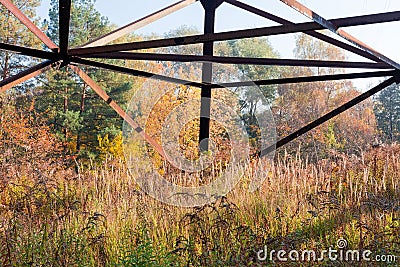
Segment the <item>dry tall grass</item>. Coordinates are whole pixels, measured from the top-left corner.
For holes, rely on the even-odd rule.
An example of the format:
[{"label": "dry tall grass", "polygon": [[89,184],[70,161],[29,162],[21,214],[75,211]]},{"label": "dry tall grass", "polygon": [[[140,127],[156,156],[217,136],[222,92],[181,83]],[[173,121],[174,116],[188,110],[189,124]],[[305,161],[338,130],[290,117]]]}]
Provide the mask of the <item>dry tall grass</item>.
[{"label": "dry tall grass", "polygon": [[[313,165],[298,156],[283,155],[277,158],[274,166],[265,166],[265,171],[254,172],[248,169],[243,179],[230,194],[205,207],[190,209],[174,207],[160,203],[141,192],[125,166],[119,160],[107,160],[103,165],[84,170],[79,175],[67,168],[41,174],[39,169],[30,169],[9,179],[1,179],[0,204],[0,266],[267,266],[275,263],[258,261],[255,253],[266,245],[272,249],[312,249],[321,250],[335,245],[338,238],[345,238],[352,249],[369,249],[375,253],[400,255],[400,145],[370,150],[359,157],[336,156],[333,160],[323,160]],[[251,194],[247,189],[250,179],[267,177],[261,188]],[[354,265],[354,263],[332,263],[328,262],[318,263],[322,266]],[[317,263],[279,264],[290,266],[311,266]]]}]

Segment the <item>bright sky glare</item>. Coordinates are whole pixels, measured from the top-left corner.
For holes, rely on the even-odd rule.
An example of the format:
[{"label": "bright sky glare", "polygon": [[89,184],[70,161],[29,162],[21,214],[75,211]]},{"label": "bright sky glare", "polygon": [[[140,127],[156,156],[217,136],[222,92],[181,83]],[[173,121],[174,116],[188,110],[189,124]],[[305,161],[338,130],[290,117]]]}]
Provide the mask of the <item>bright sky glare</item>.
[{"label": "bright sky glare", "polygon": [[[328,19],[393,11],[400,11],[400,0],[392,0],[299,0],[304,4],[318,14]],[[127,0],[97,0],[96,5],[97,9],[113,23],[122,26],[143,17],[178,1],[179,0],[153,0],[149,1]],[[395,61],[400,63],[400,50],[398,46],[400,39],[399,29],[400,22],[392,22],[390,23],[346,28],[346,30],[362,41]],[[266,19],[242,10],[227,3],[223,3],[217,10],[216,23],[216,31],[218,32],[276,25]],[[204,12],[199,2],[192,5],[159,20],[138,30],[136,33],[143,34],[155,33],[160,34],[176,29],[181,25],[190,25],[202,30]],[[278,0],[243,0],[241,1],[294,22],[305,22],[309,20]],[[293,34],[269,37],[270,42],[283,58],[293,58],[293,50],[295,46]],[[38,10],[41,17],[46,18],[50,0],[42,0],[42,5]],[[363,90],[372,83],[374,84],[378,81],[360,80],[355,84]],[[364,60],[359,57],[348,53],[349,60]]]}]

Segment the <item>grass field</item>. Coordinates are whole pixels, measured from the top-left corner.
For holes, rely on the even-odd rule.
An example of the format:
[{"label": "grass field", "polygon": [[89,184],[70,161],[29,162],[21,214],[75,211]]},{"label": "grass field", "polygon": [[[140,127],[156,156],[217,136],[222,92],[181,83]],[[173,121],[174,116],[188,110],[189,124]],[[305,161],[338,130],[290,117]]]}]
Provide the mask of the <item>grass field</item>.
[{"label": "grass field", "polygon": [[[107,159],[102,166],[84,167],[78,175],[70,168],[56,168],[39,171],[27,164],[8,171],[16,174],[0,182],[0,266],[277,266],[398,266],[400,258],[395,262],[361,262],[331,261],[327,258],[321,262],[272,262],[268,259],[264,261],[257,259],[257,252],[266,247],[270,250],[321,250],[336,246],[337,239],[346,238],[349,249],[370,250],[375,254],[400,256],[400,146],[389,146],[372,149],[359,157],[349,157],[342,155],[312,164],[303,158],[281,154],[270,169],[253,173],[251,169],[246,170],[243,179],[229,195],[219,198],[215,203],[199,208],[182,208],[164,205],[141,192],[123,163],[119,160]],[[261,188],[252,194],[246,189],[253,176],[268,176]]]}]

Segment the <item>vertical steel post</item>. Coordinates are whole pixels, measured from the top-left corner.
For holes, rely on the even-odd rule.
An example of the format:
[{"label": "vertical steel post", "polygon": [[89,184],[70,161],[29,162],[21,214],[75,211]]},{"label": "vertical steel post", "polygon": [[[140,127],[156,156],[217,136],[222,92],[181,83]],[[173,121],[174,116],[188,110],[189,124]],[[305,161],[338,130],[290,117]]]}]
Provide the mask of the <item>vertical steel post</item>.
[{"label": "vertical steel post", "polygon": [[[212,92],[211,94],[211,85],[203,85],[201,88],[201,104],[200,117],[199,148],[200,152],[207,151],[209,147],[210,114]],[[201,2],[205,11],[204,24],[204,34],[214,33],[215,19],[216,4],[214,0],[202,0]],[[212,84],[212,63],[204,62],[202,68],[202,82]],[[213,56],[214,41],[209,41],[203,43],[203,55],[208,56]]]},{"label": "vertical steel post", "polygon": [[60,55],[65,58],[67,57],[68,44],[69,38],[70,28],[69,30],[71,11],[71,0],[59,0],[59,39]]}]

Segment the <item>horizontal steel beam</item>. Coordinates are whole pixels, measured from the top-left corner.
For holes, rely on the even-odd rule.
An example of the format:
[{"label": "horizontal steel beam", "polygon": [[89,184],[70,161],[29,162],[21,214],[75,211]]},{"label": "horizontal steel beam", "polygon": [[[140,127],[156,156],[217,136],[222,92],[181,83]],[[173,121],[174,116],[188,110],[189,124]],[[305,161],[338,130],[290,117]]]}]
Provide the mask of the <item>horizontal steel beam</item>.
[{"label": "horizontal steel beam", "polygon": [[256,65],[279,66],[293,66],[316,67],[343,68],[354,68],[377,69],[388,69],[392,68],[385,63],[360,62],[338,61],[314,60],[288,59],[272,58],[255,58],[233,57],[209,56],[205,55],[203,56],[193,55],[171,54],[145,53],[123,52],[112,52],[100,54],[86,55],[80,56],[86,58],[98,58],[113,59],[136,60],[161,61],[188,62],[209,62],[225,64],[237,64]]},{"label": "horizontal steel beam", "polygon": [[[286,4],[299,12],[332,32],[345,39],[356,46],[364,50],[374,56],[378,58],[397,69],[400,69],[400,64],[387,57],[359,40],[355,37],[343,30],[338,28],[343,27],[343,26],[327,20],[302,4],[295,0],[279,0]],[[357,20],[354,17],[353,20]]]},{"label": "horizontal steel beam", "polygon": [[48,59],[57,60],[58,58],[58,54],[51,52],[44,51],[25,47],[10,44],[0,43],[0,50],[11,51],[9,52],[17,53],[22,55],[29,56],[37,58]]},{"label": "horizontal steel beam", "polygon": [[[235,31],[190,36],[146,41],[111,45],[95,47],[79,48],[70,50],[71,55],[97,54],[99,53],[114,52],[135,50],[155,48],[171,46],[194,44],[209,42],[223,41],[237,39],[249,38],[284,34],[300,32],[304,32],[324,29],[324,27],[314,22],[306,22],[297,24],[267,27]],[[352,25],[350,26],[364,25],[365,24],[362,16],[355,19],[351,17],[331,20],[331,22],[339,27],[342,25]],[[379,19],[381,22],[381,18],[379,15]]]},{"label": "horizontal steel beam", "polygon": [[354,106],[396,82],[399,82],[399,76],[397,77],[392,77],[362,94],[356,97],[337,108],[305,126],[289,135],[278,141],[276,144],[272,145],[261,151],[260,156],[265,156],[276,149],[277,149],[292,141],[302,135],[308,132],[324,123]]},{"label": "horizontal steel beam", "polygon": [[162,81],[178,84],[196,87],[200,88],[203,84],[199,82],[194,82],[186,80],[175,78],[170,77],[157,74],[138,70],[128,68],[120,66],[99,62],[72,57],[71,60],[72,63],[76,63],[88,66],[96,67],[114,71],[121,73],[139,77],[149,78]]},{"label": "horizontal steel beam", "polygon": [[397,70],[390,71],[367,72],[355,73],[336,74],[330,75],[309,76],[297,77],[283,78],[264,80],[248,81],[242,82],[222,83],[217,85],[213,84],[212,87],[215,88],[227,88],[245,86],[250,86],[259,85],[257,86],[268,85],[290,84],[299,83],[307,83],[314,82],[329,81],[344,80],[366,78],[383,77],[387,77],[400,74]]},{"label": "horizontal steel beam", "polygon": [[56,44],[44,33],[25,15],[9,0],[0,0],[0,3],[4,6],[16,17],[35,35],[48,47],[52,50],[58,50],[58,48]]},{"label": "horizontal steel beam", "polygon": [[0,93],[5,91],[23,82],[43,73],[45,71],[50,68],[54,61],[47,61],[45,62],[44,62],[29,68],[13,76],[7,78],[0,81]]},{"label": "horizontal steel beam", "polygon": [[77,56],[86,54],[90,54],[111,52],[135,50],[155,48],[181,45],[196,44],[207,42],[223,41],[228,40],[244,38],[248,38],[289,33],[308,30],[316,30],[324,28],[316,23],[309,22],[304,24],[299,24],[291,26],[279,26],[259,28],[255,29],[226,32],[220,33],[196,35],[184,37],[180,37],[163,39],[128,43],[103,46],[73,49],[70,50],[70,54]]},{"label": "horizontal steel beam", "polygon": [[[303,32],[308,35],[323,41],[341,48],[358,55],[371,60],[378,62],[384,62],[376,57],[363,50],[356,47],[343,42],[318,32],[312,31]],[[285,19],[254,7],[239,1],[233,0],[226,0],[226,2],[232,5],[247,11],[283,25],[287,24],[291,25],[295,24],[290,21]],[[390,12],[386,13],[354,17],[359,20],[361,24],[367,24],[380,23],[392,21],[398,21],[400,17],[400,12]],[[350,24],[342,23],[343,27],[351,26]]]},{"label": "horizontal steel beam", "polygon": [[211,83],[212,84],[191,81],[175,78],[160,75],[128,68],[104,63],[78,58],[72,58],[71,61],[72,62],[88,66],[96,67],[114,71],[134,76],[154,79],[173,83],[186,85],[200,88],[205,85],[211,85],[212,89],[223,88],[227,88],[243,86],[266,85],[297,83],[302,83],[323,81],[336,80],[357,79],[361,78],[384,77],[392,76],[398,73],[396,70],[386,71],[369,72],[355,73],[339,74],[327,75],[313,76],[297,77],[250,81],[215,84]]},{"label": "horizontal steel beam", "polygon": [[133,22],[117,29],[109,33],[97,38],[96,39],[85,44],[81,47],[90,47],[104,45],[113,41],[140,28],[141,28],[168,15],[177,11],[198,1],[199,0],[183,0],[178,2],[160,10],[140,19]]},{"label": "horizontal steel beam", "polygon": [[165,154],[163,149],[152,137],[145,133],[145,131],[125,112],[106,92],[92,79],[81,69],[73,65],[69,65],[69,69],[70,68],[89,86],[116,112],[122,118],[138,133],[153,147],[155,151],[157,151],[165,159]]}]

